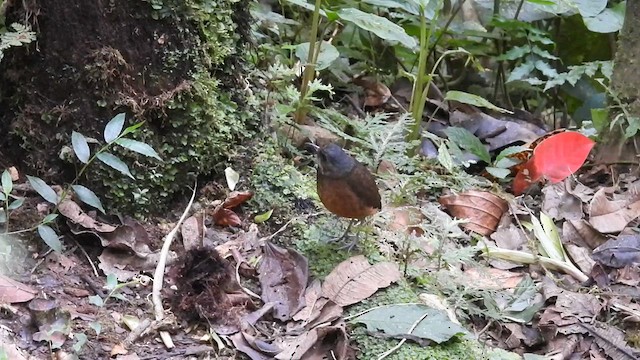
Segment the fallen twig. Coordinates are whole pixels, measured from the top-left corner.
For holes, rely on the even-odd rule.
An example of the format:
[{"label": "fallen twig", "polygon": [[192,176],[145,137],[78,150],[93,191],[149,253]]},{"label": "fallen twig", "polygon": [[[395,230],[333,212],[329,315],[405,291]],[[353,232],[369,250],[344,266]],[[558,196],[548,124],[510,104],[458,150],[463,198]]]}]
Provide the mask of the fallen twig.
[{"label": "fallen twig", "polygon": [[[170,246],[176,234],[179,230],[181,225],[186,218],[191,208],[196,194],[197,180],[194,185],[193,192],[190,200],[182,215],[174,227],[167,235],[164,239],[163,245],[154,275],[153,282],[152,299],[156,321],[161,322],[164,317],[164,310],[162,304],[162,299],[160,293],[162,289],[166,262]],[[166,331],[160,331],[159,333],[162,340],[167,348],[173,348],[174,346],[169,333]]]}]

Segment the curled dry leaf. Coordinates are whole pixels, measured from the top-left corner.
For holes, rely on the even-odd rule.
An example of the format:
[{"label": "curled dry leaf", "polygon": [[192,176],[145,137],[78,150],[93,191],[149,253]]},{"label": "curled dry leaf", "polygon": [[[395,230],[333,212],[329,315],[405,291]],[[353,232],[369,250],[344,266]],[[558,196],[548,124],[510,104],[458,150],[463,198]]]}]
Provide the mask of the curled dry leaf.
[{"label": "curled dry leaf", "polygon": [[229,209],[224,208],[220,206],[214,211],[213,216],[214,221],[216,225],[225,226],[241,226],[242,222],[238,215],[233,211]]},{"label": "curled dry leaf", "polygon": [[401,274],[396,264],[389,262],[382,262],[372,265],[368,262],[364,256],[360,255],[348,259],[339,264],[326,278],[322,288],[323,295],[341,306],[345,306],[356,303],[365,299],[374,294],[378,289],[386,287],[400,279]]},{"label": "curled dry leaf", "polygon": [[64,200],[59,205],[58,209],[60,213],[72,222],[81,226],[86,229],[95,231],[101,233],[106,233],[113,232],[117,227],[96,220],[84,212],[78,204],[71,200]]},{"label": "curled dry leaf", "polygon": [[441,196],[438,201],[444,206],[452,216],[461,219],[469,219],[467,223],[460,225],[468,230],[473,231],[482,235],[489,235],[494,232],[504,212],[508,211],[508,203],[501,198],[491,193],[471,190],[467,192],[456,195],[456,194]]},{"label": "curled dry leaf", "polygon": [[602,188],[596,192],[589,207],[589,222],[594,228],[602,233],[613,233],[622,231],[630,222],[640,216],[640,194],[636,193],[628,192],[628,196],[623,200],[608,200],[606,194],[606,189]]},{"label": "curled dry leaf", "polygon": [[223,207],[227,209],[231,209],[236,207],[247,201],[253,197],[253,193],[249,191],[232,191],[227,197],[223,203]]},{"label": "curled dry leaf", "polygon": [[304,298],[308,277],[308,268],[307,259],[299,253],[291,249],[285,249],[268,242],[263,247],[264,255],[258,267],[259,277],[262,290],[262,299],[265,303],[270,302],[274,302],[274,317],[283,321],[287,321],[304,306]]},{"label": "curled dry leaf", "polygon": [[418,237],[424,234],[424,230],[418,226],[424,219],[424,215],[418,208],[414,207],[402,207],[400,208],[395,208],[392,210],[393,214],[393,221],[389,225],[389,229],[397,231],[403,231],[409,234],[415,233]]},{"label": "curled dry leaf", "polygon": [[28,301],[34,298],[38,291],[22,283],[16,281],[4,275],[0,274],[0,303],[11,304],[16,303],[20,303]]},{"label": "curled dry leaf", "polygon": [[384,104],[388,101],[391,96],[391,92],[389,88],[385,85],[379,82],[372,78],[365,77],[353,78],[353,83],[360,86],[364,88],[365,96],[364,105],[368,107],[376,107],[380,106]]}]

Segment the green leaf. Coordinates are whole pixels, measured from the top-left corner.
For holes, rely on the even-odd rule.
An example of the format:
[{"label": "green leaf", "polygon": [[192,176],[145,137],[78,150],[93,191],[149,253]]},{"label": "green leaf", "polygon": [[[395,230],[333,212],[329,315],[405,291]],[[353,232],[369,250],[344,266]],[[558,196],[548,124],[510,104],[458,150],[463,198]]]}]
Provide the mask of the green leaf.
[{"label": "green leaf", "polygon": [[51,222],[55,220],[58,216],[58,214],[56,213],[51,213],[53,214],[48,214],[42,221],[42,223],[43,225]]},{"label": "green leaf", "polygon": [[266,212],[255,216],[254,221],[256,223],[263,223],[270,219],[271,215],[272,217],[273,209],[270,210]]},{"label": "green leaf", "polygon": [[407,34],[403,28],[383,17],[377,15],[364,12],[354,8],[347,8],[338,11],[338,16],[343,20],[352,22],[357,26],[365,30],[372,32],[382,39],[393,41],[397,41],[409,49],[413,49],[417,47],[417,41],[412,37]]},{"label": "green leaf", "polygon": [[57,204],[59,199],[55,191],[41,179],[37,177],[27,175],[27,178],[30,184],[39,195],[44,199],[49,202],[53,204]]},{"label": "green leaf", "polygon": [[[288,2],[297,5],[306,9],[310,11],[314,11],[316,7],[312,4],[304,0],[285,0]],[[320,15],[325,17],[327,16],[326,12],[322,9],[319,9],[319,13]]]},{"label": "green leaf", "polygon": [[12,192],[13,188],[13,183],[11,177],[11,176],[8,170],[4,170],[1,177],[2,189],[3,187],[3,193],[8,197],[11,192]]},{"label": "green leaf", "polygon": [[2,192],[0,192],[0,201],[5,201],[7,200],[7,196]]},{"label": "green leaf", "polygon": [[225,175],[228,186],[231,191],[235,190],[235,188],[238,182],[239,182],[240,176],[235,170],[230,167],[226,167],[228,168],[225,168]]},{"label": "green leaf", "polygon": [[125,148],[138,153],[146,156],[155,158],[161,161],[162,160],[155,150],[149,145],[143,142],[127,138],[121,138],[115,141],[117,144]]},{"label": "green leaf", "polygon": [[24,198],[19,198],[9,204],[8,208],[9,210],[13,210],[17,209],[23,205],[24,203]]},{"label": "green leaf", "polygon": [[105,215],[105,211],[102,205],[100,200],[95,193],[91,190],[81,185],[72,185],[73,190],[81,201],[99,210]]},{"label": "green leaf", "polygon": [[125,175],[129,176],[130,178],[135,179],[129,170],[128,166],[121,160],[117,157],[109,153],[104,152],[97,154],[97,157],[100,161]]},{"label": "green leaf", "polygon": [[450,141],[454,142],[456,144],[461,148],[466,150],[479,157],[483,161],[487,163],[491,163],[491,157],[487,149],[483,143],[473,134],[467,130],[463,128],[457,127],[447,127],[444,131]]},{"label": "green leaf", "polygon": [[607,108],[592,108],[591,111],[591,115],[593,126],[600,134],[604,129],[605,131],[608,121],[609,112]]},{"label": "green leaf", "polygon": [[509,169],[493,167],[486,167],[485,170],[491,175],[498,179],[505,179],[506,177],[510,175],[511,171]]},{"label": "green leaf", "polygon": [[506,148],[499,153],[496,157],[496,161],[502,160],[502,159],[514,154],[516,154],[522,152],[529,151],[530,149],[529,147],[525,146],[511,146],[507,148]]},{"label": "green leaf", "polygon": [[120,113],[111,119],[105,128],[104,134],[104,138],[107,143],[109,143],[116,139],[120,135],[124,125],[125,117],[125,113]]},{"label": "green leaf", "polygon": [[106,289],[110,290],[114,290],[117,287],[118,283],[117,277],[115,274],[111,273],[107,275],[106,284]]},{"label": "green leaf", "polygon": [[601,13],[606,8],[608,0],[574,0],[575,5],[583,18],[588,17],[593,17]]},{"label": "green leaf", "polygon": [[451,90],[446,93],[445,100],[450,101],[452,100],[455,101],[480,107],[484,107],[499,112],[512,114],[513,112],[496,106],[487,100],[479,96],[461,91],[457,91]]},{"label": "green leaf", "polygon": [[39,225],[37,228],[38,233],[42,239],[50,248],[59,253],[63,252],[62,251],[62,245],[56,232],[50,227],[46,225]]},{"label": "green leaf", "polygon": [[102,327],[100,323],[97,321],[93,321],[95,322],[91,322],[89,325],[96,333],[96,335],[100,335]]},{"label": "green leaf", "polygon": [[75,333],[74,336],[76,340],[76,341],[72,347],[75,353],[79,353],[82,349],[86,343],[87,339],[87,336],[83,333]]},{"label": "green leaf", "polygon": [[100,296],[96,295],[92,296],[89,296],[88,299],[89,303],[95,305],[99,307],[101,307],[104,305],[104,301],[103,300]]},{"label": "green leaf", "polygon": [[499,61],[510,60],[515,60],[523,58],[531,52],[531,46],[529,45],[524,45],[526,46],[521,46],[515,47],[511,49],[505,53],[495,58]]},{"label": "green leaf", "polygon": [[[330,43],[325,41],[320,42],[316,42],[316,46],[320,46],[320,51],[316,63],[315,69],[318,71],[323,70],[329,67],[340,55],[336,47]],[[306,42],[298,45],[296,48],[295,54],[300,60],[304,64],[309,64],[310,62],[308,58],[310,43]]]},{"label": "green leaf", "polygon": [[143,121],[138,123],[137,123],[128,127],[123,131],[121,135],[123,136],[134,132],[139,128],[146,122]]},{"label": "green leaf", "polygon": [[[409,334],[424,339],[432,340],[437,343],[442,343],[447,341],[454,337],[467,334],[467,331],[461,326],[451,321],[445,312],[419,304],[396,304],[378,307],[351,320],[354,323],[363,323],[371,331],[378,331],[390,336],[399,336]],[[414,325],[419,319],[423,319],[416,326]]]},{"label": "green leaf", "polygon": [[522,80],[528,77],[530,77],[532,72],[535,68],[535,64],[532,62],[524,62],[514,68],[507,79],[507,83],[514,81]]},{"label": "green leaf", "polygon": [[81,162],[86,164],[90,157],[90,149],[88,145],[87,141],[83,135],[77,132],[73,131],[72,134],[72,144],[74,152],[78,158]]},{"label": "green leaf", "polygon": [[597,15],[593,17],[584,17],[583,21],[586,27],[591,31],[599,33],[611,33],[619,31],[621,29],[624,22],[625,7],[624,2],[618,4],[613,8],[608,8]]},{"label": "green leaf", "polygon": [[6,223],[7,219],[6,214],[4,210],[5,209],[0,208],[0,223]]}]

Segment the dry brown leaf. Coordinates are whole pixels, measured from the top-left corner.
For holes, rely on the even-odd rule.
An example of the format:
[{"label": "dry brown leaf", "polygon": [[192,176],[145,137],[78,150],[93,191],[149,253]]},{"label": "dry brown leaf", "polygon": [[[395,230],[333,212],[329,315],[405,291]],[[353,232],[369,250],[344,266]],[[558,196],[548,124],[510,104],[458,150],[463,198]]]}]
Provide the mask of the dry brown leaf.
[{"label": "dry brown leaf", "polygon": [[472,268],[469,268],[464,271],[465,276],[461,276],[460,280],[462,284],[470,288],[475,288],[480,289],[491,290],[514,289],[522,280],[524,274],[499,269],[483,267],[476,267]]},{"label": "dry brown leaf", "polygon": [[562,182],[545,186],[542,190],[544,194],[542,209],[543,212],[556,220],[570,219],[577,220],[583,218],[582,201],[568,190],[569,180],[566,180]]},{"label": "dry brown leaf", "polygon": [[181,233],[182,237],[183,245],[186,251],[192,250],[202,246],[202,240],[204,228],[203,217],[200,213],[195,215],[191,216],[184,221],[181,227]]},{"label": "dry brown leaf", "polygon": [[213,212],[213,218],[216,225],[225,226],[240,226],[242,223],[238,215],[232,210],[224,208],[220,206]]},{"label": "dry brown leaf", "polygon": [[71,200],[64,200],[59,205],[58,209],[60,213],[72,222],[81,226],[86,229],[96,231],[102,233],[106,233],[113,232],[117,227],[96,220],[84,212],[78,204]]},{"label": "dry brown leaf", "polygon": [[602,233],[614,233],[622,231],[626,227],[628,223],[640,216],[640,194],[627,193],[627,197],[623,200],[609,200],[606,195],[606,189],[602,188],[596,192],[589,207],[589,213],[590,215],[589,222],[594,228]]},{"label": "dry brown leaf", "polygon": [[323,295],[341,306],[345,306],[356,303],[367,298],[376,292],[378,289],[386,287],[400,279],[401,274],[396,264],[389,262],[381,262],[374,265],[371,265],[364,256],[360,255],[348,259],[339,264],[326,278],[322,287]]},{"label": "dry brown leaf", "polygon": [[494,232],[504,212],[508,211],[508,203],[501,198],[489,192],[477,191],[472,190],[464,193],[441,196],[438,200],[448,211],[454,217],[461,219],[467,219],[470,221],[461,225],[461,226],[471,231],[484,235],[489,235]]},{"label": "dry brown leaf", "polygon": [[249,191],[232,191],[227,197],[224,202],[223,205],[224,208],[230,209],[234,208],[247,201],[251,199],[253,195],[253,193]]},{"label": "dry brown leaf", "polygon": [[295,250],[282,248],[267,241],[263,247],[264,255],[258,267],[259,279],[262,290],[262,299],[265,303],[270,302],[274,302],[274,317],[283,321],[287,321],[304,306],[304,297],[308,279],[308,268],[307,259]]},{"label": "dry brown leaf", "polygon": [[14,280],[0,273],[0,303],[11,304],[16,303],[20,303],[28,301],[33,299],[38,292],[34,289],[24,284]]},{"label": "dry brown leaf", "polygon": [[640,235],[620,235],[618,238],[609,240],[597,248],[593,250],[592,257],[593,259],[602,264],[610,267],[619,268],[627,266],[640,264]]},{"label": "dry brown leaf", "polygon": [[338,325],[315,328],[296,337],[287,342],[283,348],[282,352],[275,356],[275,359],[282,360],[322,360],[331,359],[344,360],[348,358],[348,342],[344,324],[343,322]]},{"label": "dry brown leaf", "polygon": [[596,230],[585,220],[568,220],[563,223],[563,241],[587,248],[593,250],[607,241],[607,238],[602,234]]},{"label": "dry brown leaf", "polygon": [[392,209],[393,219],[389,226],[389,230],[406,232],[408,234],[415,234],[418,236],[424,235],[424,230],[418,226],[424,219],[423,213],[417,207],[401,207]]}]

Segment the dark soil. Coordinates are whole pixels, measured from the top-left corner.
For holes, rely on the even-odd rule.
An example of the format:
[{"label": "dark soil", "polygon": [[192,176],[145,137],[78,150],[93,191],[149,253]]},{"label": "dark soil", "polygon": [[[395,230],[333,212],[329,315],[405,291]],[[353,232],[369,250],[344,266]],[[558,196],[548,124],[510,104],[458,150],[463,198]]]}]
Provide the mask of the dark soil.
[{"label": "dark soil", "polygon": [[[73,130],[99,139],[104,125],[117,112],[132,109],[138,115],[154,110],[153,97],[176,89],[188,76],[192,64],[183,59],[169,68],[165,62],[165,54],[190,48],[189,37],[179,30],[188,28],[188,24],[177,25],[168,20],[155,20],[150,17],[151,5],[143,1],[113,0],[109,1],[58,0],[29,0],[23,8],[17,1],[8,10],[7,23],[28,19],[38,35],[37,41],[26,47],[10,49],[0,65],[0,128],[0,133],[10,135],[0,137],[0,167],[19,166],[19,170],[42,177],[46,180],[59,183],[75,173],[51,151],[69,143],[68,137]],[[66,169],[69,175],[60,180]]]}]

